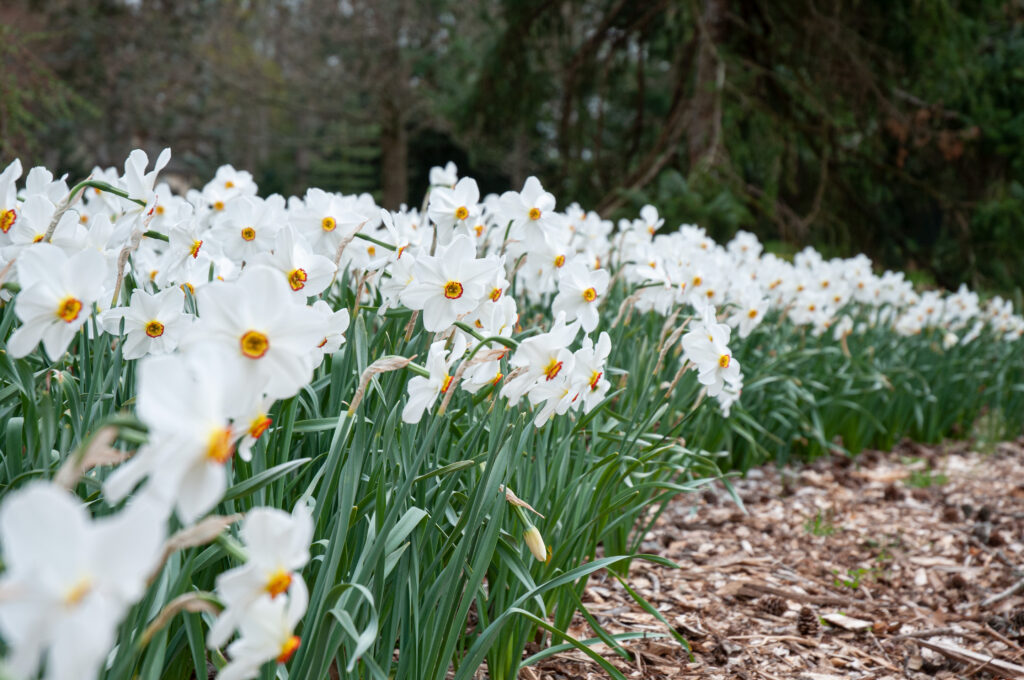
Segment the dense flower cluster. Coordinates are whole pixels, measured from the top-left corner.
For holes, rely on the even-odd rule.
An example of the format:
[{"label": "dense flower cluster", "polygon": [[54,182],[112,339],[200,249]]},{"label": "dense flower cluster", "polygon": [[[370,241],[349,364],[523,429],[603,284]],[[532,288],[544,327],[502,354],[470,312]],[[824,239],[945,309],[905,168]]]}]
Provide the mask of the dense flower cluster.
[{"label": "dense flower cluster", "polygon": [[[409,383],[401,420],[416,424],[433,408],[440,414],[457,389],[530,404],[536,428],[570,412],[590,412],[608,398],[611,340],[604,325],[636,310],[675,318],[682,362],[726,414],[742,393],[743,373],[729,344],[746,337],[772,312],[838,341],[867,327],[884,325],[903,335],[941,328],[947,344],[971,343],[987,325],[1009,341],[1024,335],[1024,322],[998,297],[984,304],[964,287],[955,294],[917,293],[900,273],[874,274],[866,257],[827,261],[808,248],[790,262],[764,253],[756,237],[742,232],[722,247],[693,225],[662,234],[663,221],[651,205],[617,225],[575,205],[558,212],[555,199],[531,176],[520,190],[482,197],[473,178],[458,178],[455,165],[433,169],[426,210],[384,211],[368,195],[345,196],[311,188],[303,197],[260,196],[250,174],[224,165],[204,188],[176,196],[157,176],[171,156],[165,149],[151,170],[145,152],[134,151],[122,171],[97,168],[81,197],[45,168],[33,168],[19,186],[22,169],[17,161],[0,173],[0,278],[19,322],[5,348],[16,359],[40,350],[56,365],[81,332],[96,342],[116,343],[124,360],[138,361],[135,413],[149,434],[143,446],[102,480],[103,500],[122,509],[94,521],[82,503],[55,483],[37,482],[10,493],[0,508],[0,533],[6,570],[0,582],[0,631],[11,652],[6,667],[15,678],[32,677],[41,666],[52,679],[94,677],[113,643],[118,623],[158,568],[169,519],[192,526],[217,507],[231,481],[231,459],[256,456],[275,402],[300,394],[320,365],[344,343],[351,312],[331,305],[343,280],[367,314],[410,309],[432,341]],[[286,663],[301,643],[295,632],[309,601],[302,575],[313,537],[312,510],[303,503],[292,511],[260,507],[248,513],[240,532],[247,561],[217,577],[215,597],[223,608],[206,641],[231,657],[219,677],[241,680],[256,677],[265,662]],[[607,309],[612,286],[624,285],[629,295],[620,309]],[[523,310],[540,312],[528,324]]]}]

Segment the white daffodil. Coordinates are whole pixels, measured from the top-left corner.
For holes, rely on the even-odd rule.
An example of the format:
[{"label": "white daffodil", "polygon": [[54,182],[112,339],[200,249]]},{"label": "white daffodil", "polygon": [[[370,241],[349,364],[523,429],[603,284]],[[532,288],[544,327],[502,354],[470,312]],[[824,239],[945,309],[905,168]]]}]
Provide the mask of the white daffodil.
[{"label": "white daffodil", "polygon": [[552,303],[552,312],[556,315],[564,312],[568,321],[579,319],[584,332],[589,333],[596,328],[599,320],[598,303],[607,290],[609,282],[609,272],[603,269],[590,270],[579,260],[575,260],[564,268],[559,274],[559,292]]},{"label": "white daffodil", "polygon": [[314,364],[319,366],[324,356],[335,353],[345,341],[345,331],[349,328],[350,317],[347,309],[333,310],[328,303],[323,300],[316,300],[311,308],[321,315],[324,323],[325,333],[323,339],[312,351]]},{"label": "white daffodil", "polygon": [[326,192],[320,189],[309,189],[302,205],[289,211],[289,222],[305,240],[314,252],[335,260],[339,245],[359,230],[365,219],[355,208],[351,201],[345,200],[340,196]]},{"label": "white daffodil", "polygon": [[302,579],[296,579],[287,596],[273,598],[266,594],[256,600],[248,609],[239,626],[239,637],[228,646],[227,653],[231,660],[217,675],[218,680],[249,680],[257,677],[263,664],[273,661],[283,664],[288,662],[300,646],[301,640],[295,633],[295,629],[305,612],[308,604],[308,591]]},{"label": "white daffodil", "polygon": [[157,561],[165,535],[166,518],[159,508],[138,501],[115,515],[93,521],[82,503],[73,495],[51,483],[35,482],[7,494],[0,509],[0,543],[3,547],[6,571],[0,579],[0,631],[8,649],[6,670],[16,679],[34,677],[45,655],[45,680],[75,680],[95,678],[115,639],[117,627],[126,612],[145,592],[146,580]]},{"label": "white daffodil", "polygon": [[148,293],[141,289],[134,290],[128,307],[120,307],[109,310],[102,315],[101,322],[104,329],[113,335],[118,335],[123,318],[125,336],[122,353],[125,359],[137,359],[148,354],[165,354],[174,350],[193,322],[193,317],[183,311],[185,294],[180,288],[168,288],[155,294]]},{"label": "white daffodil", "polygon": [[476,259],[475,246],[467,236],[461,235],[454,238],[449,246],[437,248],[437,256],[422,255],[417,258],[414,270],[414,280],[401,293],[401,302],[407,307],[414,310],[423,310],[423,322],[425,330],[439,332],[446,329],[461,316],[472,311],[483,298],[487,281],[493,270],[493,263],[486,259]]},{"label": "white daffodil", "polygon": [[432,187],[452,187],[458,182],[458,173],[456,163],[449,161],[444,167],[436,166],[432,167],[429,172],[429,182]]},{"label": "white daffodil", "polygon": [[211,628],[207,640],[209,646],[214,649],[225,644],[240,623],[248,617],[250,607],[261,597],[265,595],[275,598],[291,591],[292,587],[302,580],[298,572],[309,560],[309,546],[313,536],[314,525],[308,507],[300,502],[291,514],[279,509],[263,507],[254,509],[247,514],[240,532],[248,558],[245,564],[222,573],[216,579],[217,595],[225,607]]},{"label": "white daffodil", "polygon": [[542,233],[552,225],[551,216],[555,208],[555,197],[550,193],[545,191],[537,178],[531,175],[525,182],[523,188],[520,192],[509,191],[501,195],[500,202],[500,216],[506,223],[511,221],[514,229],[519,237],[526,236],[537,233]]},{"label": "white daffodil", "polygon": [[727,320],[729,325],[738,329],[739,338],[746,338],[761,322],[769,307],[768,300],[760,296],[759,292],[752,291],[742,295],[734,310]]},{"label": "white daffodil", "polygon": [[70,258],[60,249],[50,244],[40,244],[20,253],[16,263],[18,278],[22,290],[16,297],[14,311],[23,324],[9,337],[7,351],[15,358],[25,357],[42,341],[46,354],[54,360],[64,353],[74,336],[90,316],[92,305],[103,296],[108,275],[106,261],[97,251],[84,251]]},{"label": "white daffodil", "polygon": [[174,509],[183,524],[190,524],[215,506],[227,487],[227,464],[234,454],[236,442],[251,424],[245,416],[251,416],[263,395],[262,383],[242,365],[242,360],[216,347],[197,347],[183,355],[175,354],[147,358],[140,363],[136,413],[149,429],[149,442],[111,474],[104,483],[104,494],[109,502],[116,503],[128,495],[137,483],[148,476],[144,494]]},{"label": "white daffodil", "polygon": [[19,159],[15,159],[0,174],[0,247],[5,246],[9,243],[9,232],[17,221],[19,216],[16,183],[22,173],[22,166]]},{"label": "white daffodil", "polygon": [[567,324],[564,314],[559,314],[550,332],[537,335],[523,340],[508,362],[513,369],[524,369],[519,375],[506,383],[501,390],[501,396],[515,402],[540,382],[553,382],[561,375],[571,373],[573,369],[574,355],[568,348],[574,340],[580,329],[578,320]]},{"label": "white daffodil", "polygon": [[222,253],[236,263],[251,262],[260,255],[269,252],[274,246],[276,236],[285,218],[285,207],[283,199],[278,195],[274,195],[264,200],[258,197],[243,196],[229,203],[225,209],[222,217],[210,233],[210,237],[218,243]]},{"label": "white daffodil", "polygon": [[480,213],[478,203],[480,195],[476,180],[467,177],[461,179],[453,188],[435,187],[429,194],[428,217],[437,225],[439,242],[444,244],[449,241],[454,230],[458,225],[468,232],[476,222]]},{"label": "white daffodil", "polygon": [[251,265],[265,265],[281,273],[284,280],[297,299],[304,300],[309,297],[319,295],[332,283],[337,269],[332,261],[326,256],[315,254],[291,227],[285,227],[278,232],[275,239],[273,252],[265,252],[253,258]]},{"label": "white daffodil", "polygon": [[198,299],[199,320],[185,342],[190,346],[207,343],[222,347],[227,353],[242,359],[246,371],[259,377],[258,382],[265,381],[267,395],[275,399],[291,397],[312,378],[312,350],[325,338],[325,322],[319,314],[294,297],[292,290],[276,270],[260,266],[245,269],[236,281],[212,283],[201,290]]},{"label": "white daffodil", "polygon": [[445,341],[437,341],[431,345],[426,362],[429,377],[415,376],[408,382],[408,401],[402,412],[402,420],[409,424],[419,423],[425,411],[431,408],[440,395],[446,394],[451,387],[453,377],[449,372],[452,365],[464,354],[466,345],[459,335],[450,353],[445,350]]},{"label": "white daffodil", "polygon": [[732,353],[727,346],[730,338],[730,330],[728,326],[716,322],[714,308],[709,306],[704,312],[703,320],[694,324],[694,328],[683,336],[681,342],[684,352],[684,358],[694,364],[698,373],[698,381],[707,387],[708,396],[717,397],[728,384],[737,384],[741,378],[739,362],[732,357]]},{"label": "white daffodil", "polygon": [[605,366],[611,350],[610,338],[607,332],[601,332],[597,344],[593,345],[589,337],[584,339],[582,348],[574,353],[574,367],[572,381],[582,398],[584,411],[588,412],[603,400],[610,388],[610,384],[605,374]]}]

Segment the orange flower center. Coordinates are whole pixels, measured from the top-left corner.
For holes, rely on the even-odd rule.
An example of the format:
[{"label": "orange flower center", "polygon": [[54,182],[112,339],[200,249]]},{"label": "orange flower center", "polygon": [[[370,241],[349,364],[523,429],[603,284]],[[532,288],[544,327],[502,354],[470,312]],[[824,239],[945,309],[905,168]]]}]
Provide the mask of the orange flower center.
[{"label": "orange flower center", "polygon": [[81,311],[83,305],[79,299],[69,296],[59,302],[56,312],[56,316],[67,323],[71,323],[77,319]]},{"label": "orange flower center", "polygon": [[482,236],[484,229],[484,225],[477,225],[473,228],[475,232],[478,237]]},{"label": "orange flower center", "polygon": [[597,295],[595,288],[591,287],[584,290],[582,294],[583,299],[587,302],[592,302],[596,299]]},{"label": "orange flower center", "polygon": [[222,201],[217,201],[213,203],[213,209],[217,211],[223,211],[225,206],[224,202]]},{"label": "orange flower center", "polygon": [[164,324],[157,320],[152,320],[146,324],[145,329],[146,335],[152,338],[156,338],[162,336],[165,329]]},{"label": "orange flower center", "polygon": [[203,244],[203,240],[195,240],[192,245],[190,249],[190,254],[195,260],[198,255]]},{"label": "orange flower center", "polygon": [[17,220],[17,214],[13,208],[0,212],[0,231],[7,233]]},{"label": "orange flower center", "polygon": [[534,207],[529,210],[528,215],[530,219],[535,221],[539,219],[542,214],[540,209]]},{"label": "orange flower center", "polygon": [[450,375],[446,375],[443,382],[440,392],[443,393],[447,393],[454,378]]},{"label": "orange flower center", "polygon": [[221,464],[226,463],[231,457],[233,453],[233,448],[231,440],[231,429],[227,427],[215,429],[210,435],[206,450],[206,457],[212,461]]},{"label": "orange flower center", "polygon": [[38,234],[32,239],[32,243],[38,243],[44,240],[44,235],[42,234]]},{"label": "orange flower center", "polygon": [[702,278],[699,276],[694,276],[692,282],[694,286],[700,286],[702,283]]},{"label": "orange flower center", "polygon": [[269,349],[269,340],[265,334],[254,330],[250,330],[243,334],[240,340],[240,345],[242,354],[251,359],[258,359],[263,357]]},{"label": "orange flower center", "polygon": [[229,181],[226,181],[224,185],[226,189],[231,189],[235,187],[235,185],[232,181],[228,180]]},{"label": "orange flower center", "polygon": [[330,232],[334,230],[337,226],[337,222],[335,218],[328,216],[322,219],[321,224],[322,230],[326,232]]},{"label": "orange flower center", "polygon": [[279,595],[287,591],[292,581],[292,575],[283,569],[279,569],[271,575],[266,585],[266,591],[270,594],[271,598],[275,598]]},{"label": "orange flower center", "polygon": [[461,283],[453,280],[450,280],[443,286],[444,296],[449,299],[457,299],[461,297],[463,293],[463,287]]},{"label": "orange flower center", "polygon": [[727,368],[730,364],[731,358],[728,354],[724,354],[719,357],[718,364],[721,368]]},{"label": "orange flower center", "polygon": [[290,286],[293,291],[298,291],[304,288],[308,277],[306,271],[300,268],[297,268],[288,273],[288,281]]},{"label": "orange flower center", "polygon": [[560,268],[564,265],[565,261],[565,256],[560,254],[561,255],[556,256],[553,263],[556,268]]},{"label": "orange flower center", "polygon": [[372,257],[375,256],[376,252],[375,246],[371,245],[367,247],[367,251],[368,255]]},{"label": "orange flower center", "polygon": [[[182,291],[193,296],[195,295],[195,290],[193,284],[186,282],[181,284]],[[153,275],[155,276],[156,271]]]},{"label": "orange flower center", "polygon": [[277,658],[277,662],[283,664],[288,662],[300,646],[301,640],[299,636],[293,635],[281,646],[280,654]]},{"label": "orange flower center", "polygon": [[469,213],[468,209],[464,206],[459,206],[455,212],[455,216],[457,220],[464,220],[468,217]]},{"label": "orange flower center", "polygon": [[251,421],[248,433],[253,439],[257,439],[269,428],[273,420],[264,414],[262,414]]},{"label": "orange flower center", "polygon": [[599,382],[603,376],[603,372],[597,371],[593,371],[589,384],[592,391],[598,389]]},{"label": "orange flower center", "polygon": [[752,319],[756,318],[758,313],[756,309],[752,309],[750,310],[749,310],[747,316],[751,319]]},{"label": "orange flower center", "polygon": [[491,292],[489,297],[493,302],[497,302],[500,298],[502,294],[502,289],[495,287]]},{"label": "orange flower center", "polygon": [[92,589],[92,581],[87,577],[83,577],[64,594],[64,604],[69,607],[77,606],[89,594]]},{"label": "orange flower center", "polygon": [[563,366],[563,362],[558,361],[554,358],[552,358],[544,370],[544,372],[547,381],[554,379],[560,372]]},{"label": "orange flower center", "polygon": [[256,235],[255,229],[252,227],[246,227],[241,230],[241,236],[243,240],[247,241],[251,241],[255,239]]},{"label": "orange flower center", "polygon": [[157,205],[156,207],[155,205],[155,213],[158,215],[163,215],[165,212],[165,207],[161,205]]}]

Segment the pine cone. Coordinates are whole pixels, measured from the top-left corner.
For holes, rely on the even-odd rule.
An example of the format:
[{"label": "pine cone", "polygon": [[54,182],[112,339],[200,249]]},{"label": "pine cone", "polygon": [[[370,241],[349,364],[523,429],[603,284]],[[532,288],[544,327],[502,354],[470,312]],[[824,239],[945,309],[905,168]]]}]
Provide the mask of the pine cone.
[{"label": "pine cone", "polygon": [[786,600],[777,596],[765,596],[760,599],[758,605],[761,610],[769,614],[776,616],[782,616],[788,610],[788,606]]},{"label": "pine cone", "polygon": [[883,494],[884,500],[888,502],[896,502],[902,500],[905,496],[904,492],[893,484],[890,484],[885,487]]},{"label": "pine cone", "polygon": [[942,515],[943,520],[950,523],[958,522],[961,518],[961,512],[960,508],[954,505],[949,505],[944,508]]},{"label": "pine cone", "polygon": [[800,635],[806,637],[810,637],[816,635],[820,626],[817,616],[812,610],[806,607],[802,607],[798,615],[797,630]]}]

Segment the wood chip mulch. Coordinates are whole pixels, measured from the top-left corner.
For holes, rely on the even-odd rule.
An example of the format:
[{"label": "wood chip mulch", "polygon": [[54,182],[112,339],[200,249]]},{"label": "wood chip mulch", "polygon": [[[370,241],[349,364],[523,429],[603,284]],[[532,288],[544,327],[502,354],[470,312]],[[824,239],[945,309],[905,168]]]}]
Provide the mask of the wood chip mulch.
[{"label": "wood chip mulch", "polygon": [[[856,458],[836,457],[799,469],[760,468],[733,484],[746,510],[735,504],[721,486],[675,499],[644,538],[643,550],[675,560],[680,570],[636,560],[627,580],[689,644],[691,653],[667,634],[667,627],[642,608],[612,576],[603,572],[592,577],[583,602],[608,633],[649,633],[649,638],[621,642],[627,660],[602,643],[592,647],[628,677],[661,680],[681,678],[754,679],[1024,678],[1024,442],[999,444],[992,453],[979,454],[961,443],[929,448],[906,442],[891,453],[865,452]],[[543,659],[519,673],[523,680],[588,680],[607,677],[599,666],[576,649]],[[571,632],[579,640],[596,636],[579,614]]]}]

